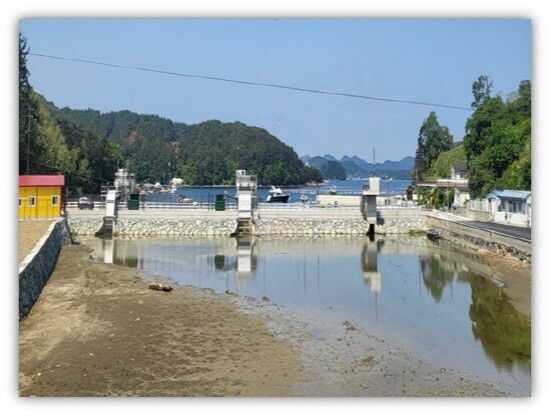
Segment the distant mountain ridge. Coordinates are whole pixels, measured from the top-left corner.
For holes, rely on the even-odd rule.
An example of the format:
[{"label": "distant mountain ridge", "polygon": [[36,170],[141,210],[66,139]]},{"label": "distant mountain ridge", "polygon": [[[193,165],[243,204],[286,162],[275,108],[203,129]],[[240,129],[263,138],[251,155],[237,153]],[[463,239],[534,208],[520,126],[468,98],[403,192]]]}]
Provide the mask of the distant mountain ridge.
[{"label": "distant mountain ridge", "polygon": [[[308,155],[300,157],[303,162],[317,168],[323,172],[321,165],[329,161],[333,162],[338,162],[342,167],[346,174],[346,178],[364,178],[372,176],[373,172],[380,176],[385,178],[404,179],[411,179],[412,171],[414,167],[414,157],[408,156],[398,161],[393,161],[387,160],[382,163],[370,163],[355,155],[351,156],[344,155],[339,160],[332,155],[328,154],[322,156],[316,156],[312,157]],[[328,176],[324,179],[330,179]]]}]

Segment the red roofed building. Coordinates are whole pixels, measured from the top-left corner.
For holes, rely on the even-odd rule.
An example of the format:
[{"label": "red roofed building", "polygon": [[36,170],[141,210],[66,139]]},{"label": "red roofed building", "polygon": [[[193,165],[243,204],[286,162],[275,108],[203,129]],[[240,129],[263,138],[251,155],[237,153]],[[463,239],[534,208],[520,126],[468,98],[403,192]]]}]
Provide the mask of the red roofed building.
[{"label": "red roofed building", "polygon": [[19,175],[19,219],[38,219],[59,217],[61,213],[62,190],[65,184],[65,177],[62,175]]}]

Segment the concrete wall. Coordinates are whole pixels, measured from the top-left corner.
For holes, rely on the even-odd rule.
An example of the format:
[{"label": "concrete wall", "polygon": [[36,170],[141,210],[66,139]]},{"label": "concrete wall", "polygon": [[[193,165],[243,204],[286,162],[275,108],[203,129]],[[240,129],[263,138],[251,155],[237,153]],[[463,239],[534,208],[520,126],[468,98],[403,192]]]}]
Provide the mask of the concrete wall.
[{"label": "concrete wall", "polygon": [[28,314],[54,269],[60,249],[64,245],[70,244],[71,240],[67,223],[64,218],[52,224],[45,236],[43,236],[36,246],[27,256],[20,265],[19,270],[19,318],[21,319]]},{"label": "concrete wall", "polygon": [[494,217],[494,222],[499,223],[515,226],[527,227],[531,225],[531,218],[529,215],[520,213],[514,213],[499,211],[500,212],[495,212]]},{"label": "concrete wall", "polygon": [[349,206],[353,206],[359,209],[361,201],[361,196],[353,195],[328,195],[325,194],[321,195],[317,195],[317,200],[320,205],[328,205]]},{"label": "concrete wall", "polygon": [[452,211],[455,213],[461,216],[476,220],[489,222],[492,218],[489,212],[485,211],[470,209],[463,207],[458,207]]}]

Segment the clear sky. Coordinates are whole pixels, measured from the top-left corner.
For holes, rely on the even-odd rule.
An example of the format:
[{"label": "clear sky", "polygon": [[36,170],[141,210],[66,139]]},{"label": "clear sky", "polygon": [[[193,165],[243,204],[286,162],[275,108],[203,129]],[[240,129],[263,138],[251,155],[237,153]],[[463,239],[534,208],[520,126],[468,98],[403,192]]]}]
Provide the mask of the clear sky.
[{"label": "clear sky", "polygon": [[[363,96],[356,98],[181,76],[33,56],[28,58],[31,85],[57,106],[79,109],[91,108],[104,112],[127,110],[144,114],[154,114],[176,121],[191,124],[213,119],[229,122],[237,121],[264,128],[303,155],[355,155],[371,161],[375,147],[376,161],[395,160],[415,154],[419,128],[430,112],[435,111],[441,124],[449,128],[456,142],[462,140],[472,98],[471,86],[479,75],[488,75],[493,81],[493,92],[504,96],[517,89],[520,81],[532,77],[531,23],[530,19],[423,19],[313,18],[99,19],[21,19],[19,27],[32,53],[184,74]],[[381,101],[376,98],[460,107],[464,109]]]}]

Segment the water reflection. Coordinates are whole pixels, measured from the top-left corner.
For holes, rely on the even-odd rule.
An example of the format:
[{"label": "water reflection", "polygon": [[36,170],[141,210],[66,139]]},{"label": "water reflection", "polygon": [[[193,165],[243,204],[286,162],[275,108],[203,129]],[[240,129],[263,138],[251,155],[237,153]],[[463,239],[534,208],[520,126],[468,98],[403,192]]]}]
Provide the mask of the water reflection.
[{"label": "water reflection", "polygon": [[530,371],[531,341],[531,326],[529,317],[517,311],[504,291],[488,277],[483,277],[476,273],[463,261],[457,262],[449,252],[444,251],[433,255],[423,254],[419,257],[423,283],[436,302],[440,302],[445,288],[448,287],[452,298],[454,282],[468,284],[471,289],[471,304],[469,308],[469,316],[471,320],[471,329],[475,339],[480,341],[487,356],[500,368],[510,370],[516,364],[526,371]]},{"label": "water reflection", "polygon": [[244,296],[267,297],[283,307],[309,311],[319,318],[331,318],[340,321],[349,320],[368,328],[370,332],[417,354],[421,359],[460,370],[464,368],[490,380],[499,379],[502,371],[510,374],[503,381],[525,394],[530,391],[530,318],[517,311],[504,291],[489,278],[490,272],[484,265],[455,250],[432,244],[424,238],[401,236],[397,238],[315,238],[254,237],[234,239],[181,239],[93,240],[84,242],[93,247],[99,260],[135,267],[168,277],[181,284],[210,288],[219,293],[229,290]]},{"label": "water reflection", "polygon": [[440,302],[444,290],[447,285],[452,285],[453,280],[457,277],[457,267],[460,265],[455,262],[450,261],[446,258],[442,258],[440,254],[430,255],[422,254],[419,259],[422,278],[425,286],[436,302]]},{"label": "water reflection", "polygon": [[378,254],[383,244],[382,240],[375,241],[373,239],[364,242],[361,254],[361,262],[363,273],[364,282],[370,287],[371,292],[378,293],[382,290],[382,277],[381,272],[378,271]]},{"label": "water reflection", "polygon": [[215,269],[217,270],[226,272],[231,270],[235,270],[235,279],[237,286],[241,287],[249,281],[253,281],[256,277],[258,258],[256,242],[257,238],[253,236],[248,235],[244,236],[240,236],[234,239],[236,243],[236,255],[218,254],[213,254],[214,259]]},{"label": "water reflection", "polygon": [[112,238],[103,238],[102,240],[103,254],[103,262],[112,264],[114,260],[114,246],[115,246],[114,242]]},{"label": "water reflection", "polygon": [[472,331],[476,339],[480,340],[486,353],[499,368],[503,368],[510,371],[516,363],[521,366],[523,370],[530,370],[531,344],[531,323],[528,317],[518,312],[512,305],[510,301],[495,284],[484,278],[471,279],[472,297],[472,303],[469,310],[469,315],[472,322]]}]

